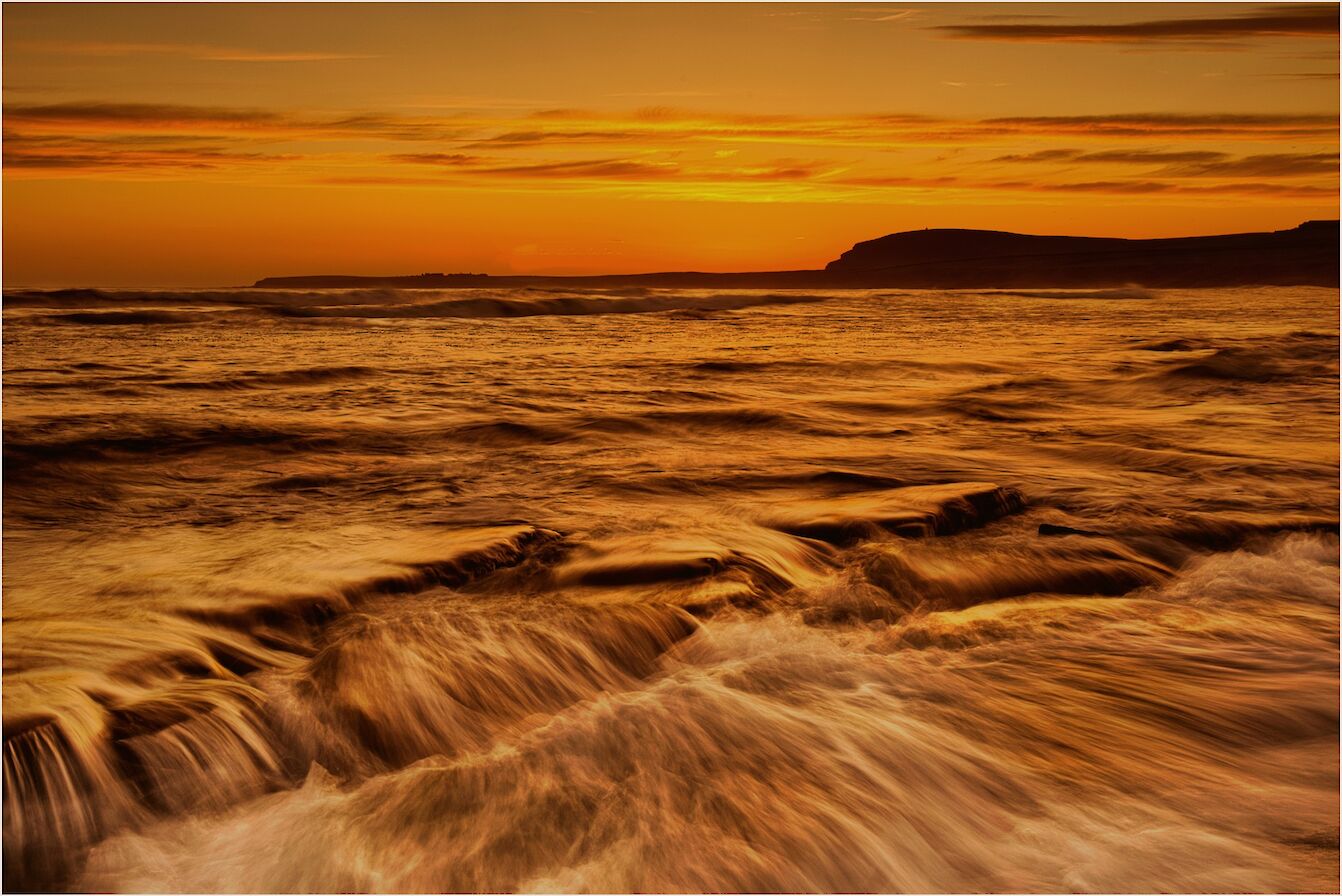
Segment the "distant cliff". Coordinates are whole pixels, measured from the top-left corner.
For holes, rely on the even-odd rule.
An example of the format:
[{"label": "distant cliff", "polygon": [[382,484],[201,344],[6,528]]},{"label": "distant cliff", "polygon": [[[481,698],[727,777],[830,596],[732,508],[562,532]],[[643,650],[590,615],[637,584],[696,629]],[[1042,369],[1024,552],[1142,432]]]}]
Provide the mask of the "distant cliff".
[{"label": "distant cliff", "polygon": [[580,276],[491,276],[483,274],[431,274],[385,277],[327,275],[264,278],[254,286],[270,288],[347,288],[374,287],[447,289],[481,287],[613,287],[628,286],[698,288],[1010,288],[1025,287],[1092,288],[1138,284],[1149,287],[1218,287],[1244,285],[1339,285],[1339,221],[1309,221],[1289,231],[1141,240],[1110,238],[1028,235],[997,231],[954,229],[932,229],[897,233],[857,244],[821,270],[724,273],[684,272]]},{"label": "distant cliff", "polygon": [[826,272],[836,276],[910,287],[1103,287],[1136,283],[1152,287],[1194,287],[1240,285],[1338,285],[1339,221],[1311,221],[1288,231],[1144,240],[1056,236],[1037,236],[995,231],[944,229],[897,233],[858,244],[827,266]]}]

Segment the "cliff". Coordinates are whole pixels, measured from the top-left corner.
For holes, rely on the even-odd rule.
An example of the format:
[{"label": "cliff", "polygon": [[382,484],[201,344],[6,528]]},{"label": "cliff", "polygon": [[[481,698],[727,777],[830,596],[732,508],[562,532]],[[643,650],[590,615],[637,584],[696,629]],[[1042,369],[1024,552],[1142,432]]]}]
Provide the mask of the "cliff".
[{"label": "cliff", "polygon": [[264,278],[253,285],[265,288],[348,288],[371,287],[414,288],[532,287],[607,288],[630,286],[677,288],[777,289],[874,288],[1099,288],[1138,284],[1148,287],[1190,288],[1262,285],[1339,286],[1339,221],[1311,221],[1285,231],[1141,240],[1110,238],[1030,235],[988,230],[932,229],[897,233],[859,243],[821,270],[722,273],[686,272],[580,276],[491,276],[483,274],[430,274],[383,277],[328,275]]},{"label": "cliff", "polygon": [[1338,285],[1339,221],[1311,221],[1287,231],[1143,240],[1057,236],[1037,236],[995,231],[945,229],[901,232],[858,244],[825,267],[827,273],[844,279],[912,287],[1104,287],[1136,283],[1151,287],[1196,287],[1242,285]]}]

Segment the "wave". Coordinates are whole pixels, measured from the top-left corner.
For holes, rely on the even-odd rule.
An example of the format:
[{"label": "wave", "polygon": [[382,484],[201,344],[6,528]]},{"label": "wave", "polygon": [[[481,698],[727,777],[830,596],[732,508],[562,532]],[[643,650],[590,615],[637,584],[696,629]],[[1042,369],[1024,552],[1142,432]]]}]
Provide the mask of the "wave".
[{"label": "wave", "polygon": [[[100,844],[78,880],[80,889],[156,891],[742,891],[1270,890],[1311,888],[1312,865],[1335,846],[1335,800],[1304,801],[1336,784],[1328,761],[1337,723],[1335,649],[1327,626],[1312,634],[1289,626],[1308,603],[1283,612],[1269,596],[1274,588],[1331,600],[1337,570],[1326,543],[1287,541],[1260,555],[1236,554],[1210,560],[1190,572],[1187,592],[1165,581],[1120,599],[1039,599],[914,615],[895,625],[841,639],[787,615],[710,621],[679,640],[648,627],[640,674],[546,716],[385,773],[359,776],[314,763],[298,776],[303,784],[225,812],[160,822]],[[403,695],[395,678],[382,677],[383,638],[421,650],[426,640],[398,619],[360,631],[339,666],[346,690],[370,707],[368,732],[403,731],[402,696],[419,709],[418,720],[438,718],[430,686]],[[448,622],[467,656],[494,643],[494,628],[460,630]],[[431,676],[456,667],[436,659],[407,667],[415,684],[444,686]],[[1225,800],[1239,773],[1255,780],[1255,801]],[[1243,593],[1227,614],[1208,597],[1228,585]],[[496,682],[514,667],[460,666]],[[484,707],[483,696],[509,694],[492,688],[467,692],[465,707]],[[1288,626],[1283,642],[1262,639],[1262,626]],[[375,702],[364,696],[385,687],[399,699]],[[530,671],[538,684],[555,680],[543,665]],[[535,635],[523,626],[511,636],[519,646]],[[1159,771],[1151,771],[1151,744],[1160,744]],[[395,847],[416,843],[414,863]]]},{"label": "wave", "polygon": [[699,296],[676,294],[633,297],[543,297],[523,299],[495,297],[462,298],[426,303],[328,307],[305,306],[277,307],[272,311],[282,316],[300,318],[323,317],[344,317],[378,319],[408,319],[457,318],[481,319],[541,316],[577,316],[611,314],[635,314],[677,311],[720,312],[774,305],[790,305],[825,301],[825,296],[797,294],[749,295],[715,295]]},{"label": "wave", "polygon": [[853,559],[861,577],[840,588],[807,595],[797,604],[808,624],[829,625],[849,622],[898,621],[921,613],[961,609],[1029,595],[1079,595],[1092,598],[1122,595],[1166,581],[1174,575],[1175,569],[1120,541],[1092,539],[1079,544],[1041,544],[1036,540],[1003,538],[963,554],[939,544],[934,551],[915,543],[886,543],[868,546]]},{"label": "wave", "polygon": [[1212,380],[1263,383],[1312,376],[1337,376],[1336,351],[1326,354],[1300,350],[1301,345],[1291,347],[1265,348],[1233,347],[1217,349],[1203,357],[1174,364],[1162,372],[1162,377],[1194,380]]},{"label": "wave", "polygon": [[[339,891],[1043,891],[1319,890],[1337,879],[1337,636],[1336,293],[1298,290],[1209,292],[1138,306],[1114,302],[1067,316],[1056,303],[919,292],[894,301],[854,291],[825,305],[714,311],[711,291],[175,291],[132,301],[114,292],[19,297],[6,316],[5,503],[4,880],[6,890]],[[200,315],[207,327],[43,325],[67,313]],[[499,298],[530,310],[681,305],[658,316],[508,320]],[[485,314],[478,322],[377,326],[384,311]],[[287,316],[280,306],[354,316]]]},{"label": "wave", "polygon": [[769,472],[709,472],[692,474],[654,473],[644,475],[587,473],[583,480],[592,486],[617,494],[625,493],[667,495],[734,493],[744,492],[755,493],[786,489],[813,489],[817,487],[838,492],[899,488],[915,484],[907,479],[886,473],[837,468],[795,468]]},{"label": "wave", "polygon": [[192,390],[220,390],[317,385],[367,378],[382,372],[372,367],[348,365],[327,367],[309,367],[267,372],[255,372],[208,381],[174,381],[157,384],[162,388]]},{"label": "wave", "polygon": [[[444,587],[460,587],[538,554],[557,541],[557,533],[528,526],[503,526],[401,542],[392,551],[400,570],[344,582],[326,590],[260,594],[224,605],[208,597],[179,609],[176,624],[164,620],[124,662],[65,690],[62,701],[34,704],[27,688],[6,690],[4,761],[4,837],[6,889],[57,889],[82,850],[114,829],[145,824],[154,814],[177,814],[198,809],[220,810],[290,783],[296,758],[319,752],[323,733],[307,728],[296,742],[293,726],[277,726],[275,694],[266,688],[265,676],[302,674],[307,682],[332,663],[316,646],[332,638],[333,626],[368,601]],[[25,649],[7,649],[7,675],[43,664],[30,639]],[[625,654],[610,661],[629,669],[647,645],[633,634]],[[66,632],[67,642],[97,644],[104,631],[93,624],[85,632]],[[117,646],[102,645],[108,654],[125,653],[129,637],[121,632]],[[445,649],[436,632],[427,642]],[[679,638],[693,625],[682,619]]]},{"label": "wave", "polygon": [[453,604],[424,605],[421,598],[409,614],[384,606],[380,616],[358,615],[327,623],[317,652],[247,681],[217,677],[190,679],[141,697],[125,687],[92,728],[82,729],[70,718],[39,723],[7,736],[5,758],[6,885],[50,890],[74,869],[59,864],[113,830],[143,826],[156,816],[177,817],[195,811],[220,811],[298,782],[310,762],[319,761],[343,775],[364,776],[401,767],[427,755],[448,755],[480,747],[510,725],[611,689],[622,689],[651,672],[657,656],[698,628],[689,616],[672,608],[621,608],[558,613],[551,619],[482,617],[477,610]]},{"label": "wave", "polygon": [[720,532],[707,531],[693,538],[650,534],[597,540],[580,545],[550,571],[550,583],[571,593],[613,591],[623,600],[644,600],[678,606],[697,616],[709,617],[729,608],[765,609],[782,595],[794,589],[810,587],[837,568],[837,558],[827,546],[767,530],[737,528]]},{"label": "wave", "polygon": [[1183,352],[1194,351],[1206,347],[1206,341],[1183,338],[1176,338],[1138,344],[1133,347],[1138,350],[1157,352]]},{"label": "wave", "polygon": [[133,421],[118,432],[52,438],[43,436],[39,428],[7,427],[4,450],[6,473],[22,474],[28,468],[68,461],[96,461],[143,455],[168,456],[199,452],[213,448],[236,448],[247,447],[294,451],[334,445],[338,439],[333,432],[288,430],[264,425],[224,422],[184,427],[174,422],[149,419]]},{"label": "wave", "polygon": [[[50,323],[105,325],[206,323],[227,318],[227,312],[191,310],[197,306],[225,306],[290,320],[335,319],[479,319],[677,312],[703,315],[769,306],[821,303],[833,296],[807,293],[698,293],[690,291],[594,290],[569,295],[551,290],[473,290],[449,291],[384,289],[329,291],[240,290],[160,291],[109,291],[95,290],[9,291],[4,294],[5,308],[127,308],[52,315],[37,318]],[[184,306],[161,311],[158,306]]]},{"label": "wave", "polygon": [[[450,832],[457,818],[491,838],[526,820],[539,806],[582,827],[602,822],[577,808],[634,774],[633,805],[654,813],[676,762],[694,764],[693,782],[766,763],[768,792],[794,792],[771,751],[779,749],[842,793],[832,810],[863,839],[882,815],[858,798],[878,775],[881,802],[925,826],[928,805],[944,807],[948,837],[964,823],[944,799],[930,801],[911,785],[904,762],[891,757],[885,719],[908,736],[896,756],[931,761],[950,730],[908,711],[903,694],[928,692],[927,669],[900,658],[925,651],[982,649],[1040,636],[1094,638],[1099,596],[1161,595],[1189,554],[1164,562],[1141,549],[1154,530],[1116,533],[1057,526],[1043,539],[1005,518],[1025,508],[1018,492],[982,482],[869,490],[870,474],[824,470],[786,476],[779,483],[842,492],[822,498],[764,509],[764,519],[796,533],[741,528],[695,539],[652,536],[569,543],[555,532],[524,524],[387,540],[389,572],[336,573],[329,586],[283,591],[272,571],[268,595],[202,598],[180,609],[174,637],[155,632],[143,655],[56,710],[6,702],[6,883],[17,888],[56,888],[75,877],[88,888],[213,889],[203,865],[177,865],[158,884],[125,875],[145,861],[141,846],[211,852],[236,876],[251,866],[268,876],[258,889],[367,887],[324,852],[293,848],[299,879],[272,863],[234,863],[215,825],[237,823],[248,836],[268,828],[252,813],[304,805],[317,789],[327,810],[356,826],[431,817]],[[538,864],[510,879],[513,863],[462,857],[424,877],[395,878],[397,889],[506,889],[543,878],[551,856],[545,836],[530,836],[524,855]],[[999,771],[970,771],[993,747],[978,734],[926,768],[939,795],[963,786],[975,812],[1011,812]],[[659,864],[648,879],[619,862],[582,882],[662,889],[711,880],[764,890],[781,882],[759,865],[734,861],[679,876],[674,865]],[[808,852],[787,879],[804,869],[827,888],[878,888],[940,880],[930,865],[909,878],[908,856],[829,866]],[[1319,573],[1282,585],[1281,563],[1328,564],[1337,551],[1315,535],[1275,544],[1234,593],[1254,602],[1259,588],[1320,592]],[[772,867],[812,842],[816,831],[796,817],[773,829],[766,813],[752,813],[747,841],[767,844]],[[851,751],[858,717],[875,724],[863,775],[849,780],[827,750],[837,711]],[[809,628],[880,623],[868,654],[799,633],[796,623]],[[972,714],[1015,713],[950,682],[944,699]],[[550,776],[594,791],[566,809],[546,803]],[[1010,777],[1032,815],[1054,798],[1016,770]],[[1179,729],[1192,739],[1213,723],[1222,738],[1258,730],[1202,718]],[[1104,768],[1107,732],[1090,732],[1064,750],[1085,749]],[[1028,595],[1039,612],[1018,617],[1030,627],[1014,631],[1013,602]],[[957,534],[995,520],[1004,526],[985,541]],[[1190,579],[1225,591],[1209,560]],[[772,611],[778,623],[733,622],[741,611]],[[1312,737],[1329,719],[1306,715],[1291,722]],[[424,786],[450,768],[442,805]],[[784,812],[813,812],[819,796],[803,787],[804,800]],[[1006,609],[959,621],[953,613],[1000,604]],[[479,813],[522,812],[508,824],[485,823]],[[720,645],[714,639],[738,631],[756,645]],[[66,864],[100,841],[84,871]],[[938,546],[883,535],[943,536]],[[1083,604],[1050,603],[1043,595],[1078,595]],[[676,804],[668,817],[707,819]],[[20,669],[30,661],[22,651],[6,658]],[[1151,624],[1142,602],[1132,624]],[[434,799],[432,810],[405,801]],[[880,667],[855,666],[864,654]],[[701,830],[721,837],[716,820]],[[742,810],[728,806],[722,825]]]},{"label": "wave", "polygon": [[1159,297],[1154,291],[1135,285],[1130,285],[1126,287],[1096,290],[1008,291],[996,291],[987,295],[997,295],[1030,298],[1055,299],[1141,300],[1151,300]]},{"label": "wave", "polygon": [[90,289],[36,290],[6,290],[3,294],[4,308],[132,308],[142,306],[189,306],[267,307],[280,306],[394,303],[414,301],[419,293],[388,289],[324,290],[264,290],[241,288],[233,289],[171,290],[112,290]]},{"label": "wave", "polygon": [[[4,449],[6,473],[15,477],[15,484],[30,474],[62,470],[73,475],[80,465],[124,463],[152,455],[156,458],[181,458],[213,452],[261,453],[274,456],[320,455],[333,453],[390,454],[447,443],[484,448],[558,444],[597,437],[644,436],[656,437],[711,432],[784,432],[845,438],[863,432],[825,417],[745,406],[696,409],[665,409],[606,415],[571,414],[559,416],[535,414],[410,427],[396,427],[377,424],[334,426],[293,414],[274,420],[255,413],[250,421],[234,417],[184,422],[155,416],[130,416],[114,419],[93,414],[81,419],[7,424]],[[119,378],[115,394],[139,397],[159,392],[240,392],[334,386],[384,377],[386,370],[360,366],[340,366],[243,373],[211,380],[170,380],[158,374]],[[82,380],[40,384],[35,391],[63,390],[108,392],[103,382]]]},{"label": "wave", "polygon": [[214,318],[217,313],[182,312],[140,310],[136,311],[113,311],[74,313],[58,315],[49,315],[42,318],[43,322],[90,325],[132,325],[155,324],[191,324]]},{"label": "wave", "polygon": [[1017,490],[988,483],[947,483],[935,485],[913,486],[888,491],[806,501],[790,500],[784,506],[765,514],[762,524],[788,533],[838,544],[847,544],[888,533],[911,537],[947,534],[978,526],[1025,507],[1025,500]]}]

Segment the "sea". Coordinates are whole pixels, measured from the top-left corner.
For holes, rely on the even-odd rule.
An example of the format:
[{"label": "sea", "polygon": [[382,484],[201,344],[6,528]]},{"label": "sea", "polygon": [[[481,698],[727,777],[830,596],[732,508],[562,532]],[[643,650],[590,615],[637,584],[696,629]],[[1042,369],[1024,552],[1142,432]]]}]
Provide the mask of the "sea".
[{"label": "sea", "polygon": [[1158,892],[1336,891],[1339,872],[1339,303],[1336,289],[734,292],[627,288],[612,290],[5,290],[3,316],[4,889],[118,892]]}]

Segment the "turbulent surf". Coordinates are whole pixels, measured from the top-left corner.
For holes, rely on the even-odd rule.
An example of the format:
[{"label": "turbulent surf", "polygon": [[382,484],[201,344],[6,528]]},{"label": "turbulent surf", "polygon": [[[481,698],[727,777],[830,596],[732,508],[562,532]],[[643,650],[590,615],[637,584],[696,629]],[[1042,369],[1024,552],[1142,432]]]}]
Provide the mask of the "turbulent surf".
[{"label": "turbulent surf", "polygon": [[1336,889],[1338,863],[1338,302],[1334,289],[1146,290],[1094,292],[789,292],[461,290],[8,291],[4,310],[4,888],[148,892],[739,891],[1311,891]]}]

